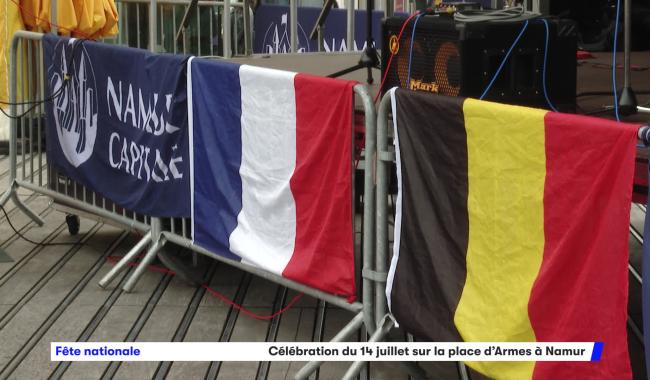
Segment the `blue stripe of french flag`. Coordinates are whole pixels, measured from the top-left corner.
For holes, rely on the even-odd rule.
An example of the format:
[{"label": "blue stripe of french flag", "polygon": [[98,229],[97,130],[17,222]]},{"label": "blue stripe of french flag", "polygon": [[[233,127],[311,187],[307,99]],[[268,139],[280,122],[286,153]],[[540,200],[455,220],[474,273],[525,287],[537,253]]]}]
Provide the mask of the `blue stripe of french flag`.
[{"label": "blue stripe of french flag", "polygon": [[351,162],[352,82],[331,79],[218,61],[192,58],[188,65],[188,94],[191,154],[192,234],[195,243],[217,254],[262,268],[268,271],[333,294],[355,298],[351,187],[352,171]]}]

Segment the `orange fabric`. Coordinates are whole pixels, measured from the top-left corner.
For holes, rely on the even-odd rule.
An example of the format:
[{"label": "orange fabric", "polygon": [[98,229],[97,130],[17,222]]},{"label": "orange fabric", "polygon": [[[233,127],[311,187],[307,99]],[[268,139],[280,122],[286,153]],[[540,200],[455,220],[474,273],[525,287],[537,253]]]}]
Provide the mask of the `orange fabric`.
[{"label": "orange fabric", "polygon": [[104,36],[115,35],[118,33],[118,12],[114,0],[103,0],[103,6],[105,14],[105,23],[100,31],[100,35]]},{"label": "orange fabric", "polygon": [[[20,0],[20,11],[23,21],[24,25],[26,29],[35,30],[39,28],[37,19],[40,11],[41,5],[40,6],[41,0]],[[11,2],[11,0],[7,0],[7,2]]]},{"label": "orange fabric", "polygon": [[[114,0],[58,0],[56,23],[58,34],[63,35],[71,35],[76,37],[95,38],[117,34],[118,13]],[[26,28],[30,30],[47,32],[51,31],[51,0],[20,0],[21,15]]]}]

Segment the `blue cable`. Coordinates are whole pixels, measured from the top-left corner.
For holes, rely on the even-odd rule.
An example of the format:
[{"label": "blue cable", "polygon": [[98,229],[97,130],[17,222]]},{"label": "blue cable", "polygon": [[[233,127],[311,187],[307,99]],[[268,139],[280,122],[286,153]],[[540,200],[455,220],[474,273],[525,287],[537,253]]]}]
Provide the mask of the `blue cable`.
[{"label": "blue cable", "polygon": [[413,26],[411,39],[410,43],[409,56],[408,71],[407,84],[408,88],[410,88],[411,76],[411,66],[413,50],[413,46],[415,35],[416,27],[419,20],[424,14],[425,13],[420,13],[416,18]]},{"label": "blue cable", "polygon": [[543,85],[543,90],[546,101],[549,106],[554,112],[559,112],[556,108],[552,103],[549,97],[547,89],[547,61],[548,57],[549,39],[549,27],[548,23],[546,19],[542,19],[545,26],[545,30],[546,34],[545,41],[544,60],[543,65],[543,79],[542,77]]},{"label": "blue cable", "polygon": [[528,26],[528,20],[526,20],[521,30],[504,57],[500,65],[492,78],[490,82],[482,94],[479,99],[482,100],[486,96],[505,65],[510,55],[516,46],[523,35]]},{"label": "blue cable", "polygon": [[616,79],[616,59],[617,47],[618,33],[620,17],[620,6],[621,1],[617,0],[616,15],[613,48],[613,52],[612,75],[612,81],[614,101],[614,107],[616,120],[620,122],[620,118],[618,104],[617,86]]}]

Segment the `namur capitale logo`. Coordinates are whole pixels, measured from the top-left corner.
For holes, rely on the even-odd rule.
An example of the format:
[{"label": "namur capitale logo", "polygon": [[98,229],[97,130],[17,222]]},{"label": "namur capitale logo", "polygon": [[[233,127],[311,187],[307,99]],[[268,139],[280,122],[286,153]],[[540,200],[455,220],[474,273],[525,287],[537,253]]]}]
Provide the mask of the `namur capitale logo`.
[{"label": "namur capitale logo", "polygon": [[98,102],[96,78],[88,53],[84,47],[78,40],[72,39],[66,41],[61,41],[55,46],[56,58],[48,68],[49,82],[51,93],[56,95],[53,101],[53,113],[59,144],[68,162],[74,167],[78,167],[85,162],[92,156],[97,134]]}]

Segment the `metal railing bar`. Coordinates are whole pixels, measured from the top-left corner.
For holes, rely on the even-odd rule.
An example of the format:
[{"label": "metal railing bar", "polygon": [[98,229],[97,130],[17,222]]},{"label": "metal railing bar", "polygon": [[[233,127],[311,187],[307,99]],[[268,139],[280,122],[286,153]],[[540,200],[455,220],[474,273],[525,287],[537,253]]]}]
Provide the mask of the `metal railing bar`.
[{"label": "metal railing bar", "polygon": [[[155,2],[158,4],[171,5],[186,5],[186,6],[190,4],[190,0],[159,0]],[[198,2],[198,6],[223,6],[226,1],[214,1],[202,0]],[[151,2],[148,0],[116,0],[116,3],[135,4],[148,4]],[[232,3],[231,6],[234,7],[243,7],[243,3]]]},{"label": "metal railing bar", "polygon": [[349,303],[346,299],[329,294],[296,282],[254,266],[239,262],[213,253],[195,244],[189,239],[167,232],[162,232],[162,236],[168,241],[199,253],[260,277],[263,279],[268,280],[280,285],[285,286],[294,290],[317,298],[346,310],[357,312],[361,311],[362,307],[361,303],[357,302]]}]

